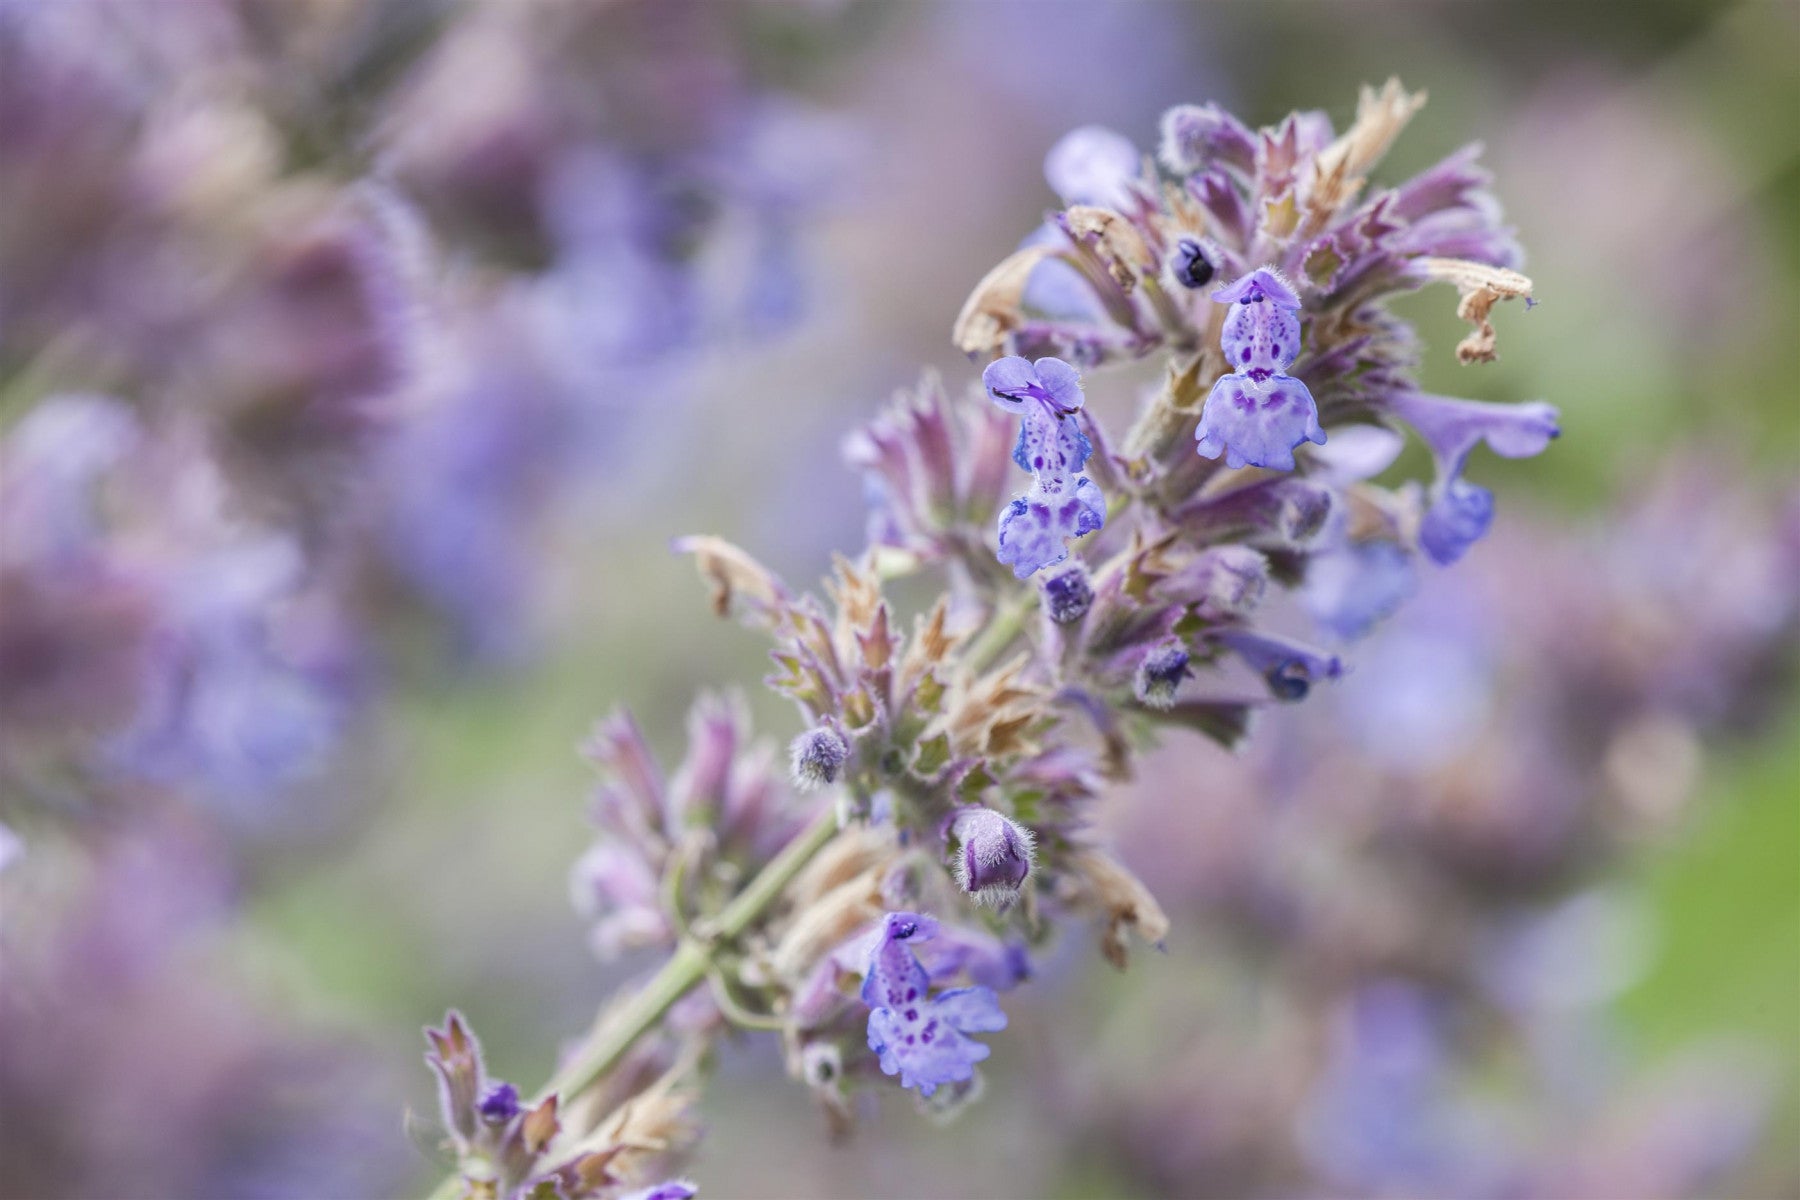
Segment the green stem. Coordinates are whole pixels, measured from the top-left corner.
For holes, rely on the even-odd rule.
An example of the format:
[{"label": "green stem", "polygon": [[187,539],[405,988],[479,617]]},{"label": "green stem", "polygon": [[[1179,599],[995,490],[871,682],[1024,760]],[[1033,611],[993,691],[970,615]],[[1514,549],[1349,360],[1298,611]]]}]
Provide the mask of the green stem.
[{"label": "green stem", "polygon": [[[810,860],[829,842],[839,829],[834,806],[826,805],[814,822],[784,848],[710,924],[709,939],[684,938],[669,959],[627,1004],[597,1022],[583,1045],[540,1092],[537,1103],[552,1093],[559,1095],[564,1106],[610,1071],[642,1036],[657,1025],[672,1006],[705,979],[712,963],[710,942],[740,937],[775,901]],[[430,1195],[429,1200],[453,1200],[462,1194],[460,1174],[445,1179]]]}]

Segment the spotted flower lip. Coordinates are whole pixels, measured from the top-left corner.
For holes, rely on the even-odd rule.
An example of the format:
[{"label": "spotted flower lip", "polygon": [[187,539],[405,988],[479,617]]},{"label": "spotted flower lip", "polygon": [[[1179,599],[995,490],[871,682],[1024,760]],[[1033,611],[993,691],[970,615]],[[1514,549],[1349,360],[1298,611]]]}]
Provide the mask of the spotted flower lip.
[{"label": "spotted flower lip", "polygon": [[907,912],[887,913],[871,953],[861,995],[870,1010],[867,1037],[884,1073],[899,1076],[903,1087],[916,1088],[922,1096],[930,1096],[939,1086],[963,1082],[973,1077],[975,1065],[990,1056],[991,1049],[965,1035],[1003,1030],[1008,1022],[991,988],[980,986],[951,989],[930,997],[928,975],[908,944],[928,940],[937,932],[937,922],[928,916]]},{"label": "spotted flower lip", "polygon": [[1303,383],[1286,375],[1271,375],[1261,380],[1247,375],[1228,375],[1221,378],[1210,392],[1196,436],[1198,452],[1204,457],[1217,458],[1223,453],[1228,468],[1254,466],[1291,472],[1295,466],[1293,451],[1301,442],[1325,443],[1326,435],[1319,423],[1315,403]]}]

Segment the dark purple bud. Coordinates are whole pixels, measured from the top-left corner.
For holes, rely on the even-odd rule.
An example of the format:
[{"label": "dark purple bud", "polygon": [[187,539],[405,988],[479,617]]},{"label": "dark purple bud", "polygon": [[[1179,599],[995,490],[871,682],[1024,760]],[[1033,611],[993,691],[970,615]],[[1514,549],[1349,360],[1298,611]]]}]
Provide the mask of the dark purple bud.
[{"label": "dark purple bud", "polygon": [[514,1084],[500,1083],[489,1089],[481,1101],[478,1111],[483,1122],[493,1126],[500,1126],[509,1122],[520,1110],[519,1094]]},{"label": "dark purple bud", "polygon": [[1218,268],[1217,257],[1200,240],[1185,236],[1177,242],[1171,268],[1175,278],[1184,287],[1196,289],[1206,286],[1216,275]]},{"label": "dark purple bud", "polygon": [[798,736],[790,746],[792,772],[795,784],[801,791],[809,791],[836,782],[849,756],[849,748],[842,736],[828,726],[819,726]]},{"label": "dark purple bud", "polygon": [[1167,710],[1173,707],[1179,683],[1192,673],[1189,653],[1179,641],[1169,640],[1151,649],[1140,662],[1134,681],[1134,693],[1141,704],[1154,709]]},{"label": "dark purple bud", "polygon": [[955,875],[961,888],[982,902],[1003,905],[1015,899],[1031,869],[1033,837],[1028,830],[993,810],[977,807],[961,811],[952,821],[951,832],[959,844],[954,866]]},{"label": "dark purple bud", "polygon": [[1088,611],[1094,601],[1094,594],[1085,569],[1080,562],[1071,560],[1067,566],[1043,581],[1043,600],[1045,611],[1052,621],[1061,624],[1070,624],[1079,621]]}]

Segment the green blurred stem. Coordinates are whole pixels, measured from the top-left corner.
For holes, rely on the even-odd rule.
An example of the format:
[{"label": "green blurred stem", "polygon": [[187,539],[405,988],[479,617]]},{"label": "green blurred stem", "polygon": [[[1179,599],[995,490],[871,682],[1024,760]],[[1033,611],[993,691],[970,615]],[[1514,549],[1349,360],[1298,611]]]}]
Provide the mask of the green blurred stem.
[{"label": "green blurred stem", "polygon": [[[839,829],[835,806],[826,804],[810,826],[784,848],[752,882],[710,923],[708,939],[684,938],[664,965],[625,1006],[604,1016],[593,1028],[584,1044],[541,1091],[537,1103],[554,1093],[564,1106],[610,1071],[640,1038],[656,1026],[672,1006],[706,978],[712,967],[711,942],[732,940],[742,935],[775,901],[810,860],[829,842]],[[462,1194],[463,1182],[459,1174],[446,1179],[431,1193],[430,1200],[453,1200]]]}]

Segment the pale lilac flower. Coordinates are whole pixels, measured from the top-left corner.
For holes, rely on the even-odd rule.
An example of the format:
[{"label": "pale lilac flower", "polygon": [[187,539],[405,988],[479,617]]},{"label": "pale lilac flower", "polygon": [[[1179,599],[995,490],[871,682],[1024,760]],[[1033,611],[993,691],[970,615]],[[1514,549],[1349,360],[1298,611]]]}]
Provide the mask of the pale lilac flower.
[{"label": "pale lilac flower", "polygon": [[1308,563],[1305,587],[1301,594],[1302,603],[1321,627],[1340,640],[1351,641],[1365,636],[1380,622],[1394,613],[1417,590],[1418,580],[1411,553],[1394,542],[1382,540],[1353,541],[1315,556]]},{"label": "pale lilac flower", "polygon": [[1228,467],[1256,466],[1282,470],[1294,470],[1293,449],[1305,440],[1323,445],[1326,440],[1311,393],[1303,382],[1283,373],[1300,352],[1299,300],[1291,288],[1273,272],[1261,269],[1212,294],[1216,302],[1232,305],[1222,333],[1223,350],[1233,372],[1218,379],[1209,395],[1195,434],[1201,456],[1216,459],[1223,453]]},{"label": "pale lilac flower", "polygon": [[1078,421],[1083,398],[1077,370],[1061,360],[1046,358],[1033,363],[1015,356],[991,362],[984,372],[983,383],[990,397],[1005,410],[1021,415],[1021,426],[1012,456],[1017,466],[1036,475],[1033,488],[1013,500],[999,518],[999,558],[1021,579],[1068,558],[1070,540],[1103,527],[1106,505],[1096,485],[1080,472],[1094,450]]},{"label": "pale lilac flower", "polygon": [[1556,408],[1541,402],[1506,405],[1450,398],[1404,391],[1389,399],[1390,410],[1414,428],[1432,451],[1438,473],[1420,522],[1419,546],[1438,565],[1451,565],[1488,532],[1494,514],[1492,492],[1463,480],[1461,474],[1471,451],[1484,440],[1495,453],[1508,458],[1530,457],[1542,452],[1561,432]]},{"label": "pale lilac flower", "polygon": [[1278,699],[1293,701],[1305,698],[1314,682],[1338,679],[1343,673],[1342,660],[1336,655],[1324,653],[1295,640],[1270,634],[1238,629],[1226,629],[1212,635],[1265,679],[1271,691]]},{"label": "pale lilac flower", "polygon": [[862,992],[863,1003],[869,1007],[868,1045],[879,1057],[883,1073],[900,1076],[902,1087],[915,1088],[928,1097],[940,1086],[970,1080],[976,1064],[989,1056],[991,1048],[965,1035],[1005,1029],[1007,1021],[992,990],[983,986],[956,988],[929,996],[930,979],[909,944],[927,941],[937,933],[937,921],[915,913],[889,913],[883,920],[879,937],[870,954]]}]

